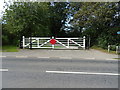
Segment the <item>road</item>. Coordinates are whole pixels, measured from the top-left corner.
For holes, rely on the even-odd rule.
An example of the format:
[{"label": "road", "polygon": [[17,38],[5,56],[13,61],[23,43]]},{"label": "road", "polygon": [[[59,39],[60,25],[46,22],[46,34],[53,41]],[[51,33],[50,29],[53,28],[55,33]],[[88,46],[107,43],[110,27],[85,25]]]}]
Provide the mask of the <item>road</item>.
[{"label": "road", "polygon": [[118,88],[118,61],[116,60],[93,60],[75,59],[66,59],[48,58],[23,58],[25,57],[18,58],[10,57],[12,58],[7,57],[3,57],[3,69],[8,69],[8,71],[4,71],[2,72],[3,78],[3,88]]}]

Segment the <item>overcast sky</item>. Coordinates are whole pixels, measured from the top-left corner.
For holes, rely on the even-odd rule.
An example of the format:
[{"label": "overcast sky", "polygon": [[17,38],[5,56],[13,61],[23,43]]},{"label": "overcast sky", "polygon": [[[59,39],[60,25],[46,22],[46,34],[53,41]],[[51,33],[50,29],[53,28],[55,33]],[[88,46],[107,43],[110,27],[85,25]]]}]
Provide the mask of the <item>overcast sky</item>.
[{"label": "overcast sky", "polygon": [[14,0],[0,0],[0,19],[2,15],[2,11],[5,11],[5,8],[2,6],[6,6],[5,5],[4,1],[9,3],[9,1],[12,2]]},{"label": "overcast sky", "polygon": [[5,0],[0,0],[0,18],[1,16],[1,12],[3,11],[4,1]]},{"label": "overcast sky", "polygon": [[[2,11],[6,10],[2,7],[5,6],[4,0],[2,0],[0,0],[0,19],[2,15]],[[5,0],[5,1],[9,1],[7,0]]]},{"label": "overcast sky", "polygon": [[0,0],[0,10],[4,9],[3,8],[4,2],[4,0]]}]

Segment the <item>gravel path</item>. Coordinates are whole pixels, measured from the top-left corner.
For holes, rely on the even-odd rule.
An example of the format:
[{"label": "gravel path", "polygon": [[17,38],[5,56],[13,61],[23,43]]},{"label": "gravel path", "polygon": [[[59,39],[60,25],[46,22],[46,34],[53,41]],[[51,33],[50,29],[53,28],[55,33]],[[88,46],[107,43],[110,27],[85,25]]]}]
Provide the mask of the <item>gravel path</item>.
[{"label": "gravel path", "polygon": [[86,58],[102,59],[111,59],[120,57],[120,56],[114,54],[110,54],[106,53],[96,50],[93,49],[89,50],[52,50],[38,49],[28,50],[30,49],[22,49],[18,52],[4,52],[3,51],[2,56],[21,56],[36,57],[54,57],[58,58],[56,57],[72,58],[84,58],[88,59]]}]

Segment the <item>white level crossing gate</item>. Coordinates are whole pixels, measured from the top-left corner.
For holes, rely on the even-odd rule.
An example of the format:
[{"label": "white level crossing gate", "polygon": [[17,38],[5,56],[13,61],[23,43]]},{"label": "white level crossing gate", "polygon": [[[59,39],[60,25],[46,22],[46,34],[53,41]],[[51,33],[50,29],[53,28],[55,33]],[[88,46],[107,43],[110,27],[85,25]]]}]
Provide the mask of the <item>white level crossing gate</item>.
[{"label": "white level crossing gate", "polygon": [[79,48],[85,49],[85,36],[81,38],[57,38],[51,37],[53,38],[49,37],[33,37],[25,38],[23,35],[22,46],[24,48],[45,48],[60,49],[81,49]]}]

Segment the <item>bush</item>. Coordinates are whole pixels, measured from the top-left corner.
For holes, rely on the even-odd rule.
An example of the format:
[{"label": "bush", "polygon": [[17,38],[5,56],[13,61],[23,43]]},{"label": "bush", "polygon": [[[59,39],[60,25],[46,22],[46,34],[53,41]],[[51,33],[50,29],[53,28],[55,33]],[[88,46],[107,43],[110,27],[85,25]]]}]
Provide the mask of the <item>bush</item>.
[{"label": "bush", "polygon": [[2,35],[2,45],[8,45],[9,43],[9,41],[8,36],[6,36]]},{"label": "bush", "polygon": [[115,51],[116,51],[116,45],[111,45],[110,48],[110,50]]},{"label": "bush", "polygon": [[98,40],[98,46],[104,49],[107,49],[108,45],[108,41],[107,41],[106,37],[99,37]]}]

